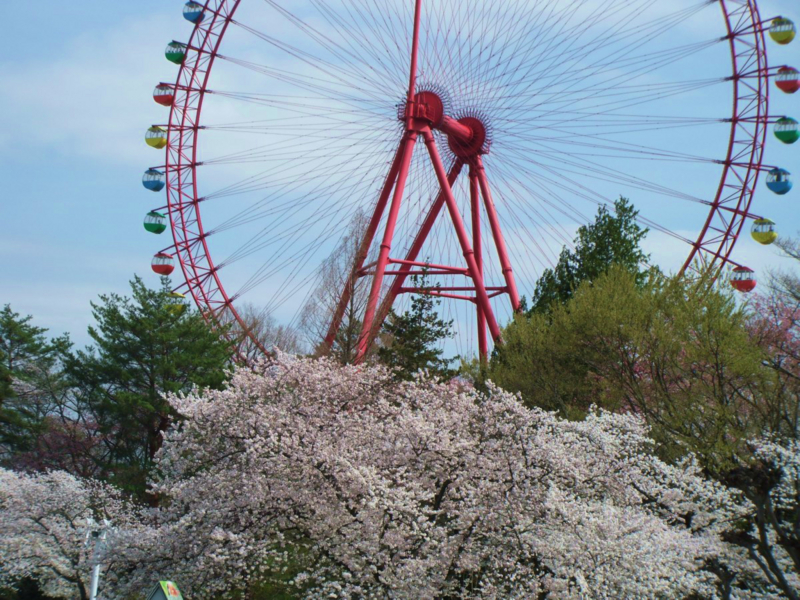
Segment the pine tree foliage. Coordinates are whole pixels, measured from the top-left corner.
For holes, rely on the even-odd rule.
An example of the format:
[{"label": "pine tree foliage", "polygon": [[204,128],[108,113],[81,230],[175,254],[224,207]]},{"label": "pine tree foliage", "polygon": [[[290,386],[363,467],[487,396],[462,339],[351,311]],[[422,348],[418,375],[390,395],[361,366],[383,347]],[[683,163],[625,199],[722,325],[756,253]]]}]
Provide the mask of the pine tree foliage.
[{"label": "pine tree foliage", "polygon": [[47,329],[33,325],[31,316],[22,317],[6,304],[0,312],[0,447],[6,458],[9,454],[30,448],[46,414],[46,408],[29,391],[43,386],[58,358],[60,352],[69,347],[69,339],[64,336],[51,341],[46,338]]},{"label": "pine tree foliage", "polygon": [[131,282],[132,298],[113,294],[100,296],[100,302],[91,304],[96,325],[88,329],[94,345],[73,355],[69,363],[69,373],[80,393],[85,395],[96,412],[100,428],[113,440],[109,453],[109,467],[117,483],[140,492],[144,489],[145,475],[161,442],[161,434],[176,416],[163,398],[164,393],[189,391],[196,386],[218,388],[223,383],[233,350],[227,341],[207,325],[202,316],[169,296],[170,281],[163,277],[161,289],[149,289],[138,276]]},{"label": "pine tree foliage", "polygon": [[[378,351],[378,359],[392,370],[399,379],[411,380],[420,370],[442,379],[451,379],[457,371],[449,368],[454,359],[443,358],[444,352],[440,345],[442,341],[452,336],[452,321],[443,321],[435,310],[442,301],[430,294],[423,293],[412,296],[410,309],[401,315],[392,310],[382,328],[383,345]],[[412,276],[413,286],[423,290],[427,288],[427,277]]]},{"label": "pine tree foliage", "polygon": [[577,287],[584,281],[593,281],[608,270],[612,264],[619,264],[636,275],[638,286],[646,281],[650,268],[648,264],[649,256],[639,247],[649,230],[636,223],[638,212],[628,200],[622,197],[614,203],[613,213],[604,205],[600,207],[594,222],[580,227],[576,235],[574,251],[564,247],[555,266],[544,271],[536,286],[531,303],[530,313],[549,313],[555,303],[564,304],[572,297]]}]

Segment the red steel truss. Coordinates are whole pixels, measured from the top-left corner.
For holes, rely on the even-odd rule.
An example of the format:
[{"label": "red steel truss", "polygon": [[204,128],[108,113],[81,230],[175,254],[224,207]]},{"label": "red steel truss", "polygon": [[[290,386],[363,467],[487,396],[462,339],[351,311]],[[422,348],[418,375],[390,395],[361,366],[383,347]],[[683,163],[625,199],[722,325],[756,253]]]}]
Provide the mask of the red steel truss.
[{"label": "red steel truss", "polygon": [[733,68],[732,82],[734,99],[729,144],[726,158],[721,162],[723,169],[719,188],[706,221],[684,265],[684,269],[691,268],[696,260],[705,267],[716,266],[720,269],[728,262],[735,243],[745,223],[762,167],[763,153],[768,129],[769,73],[763,23],[755,0],[726,0],[720,2],[727,28]]}]

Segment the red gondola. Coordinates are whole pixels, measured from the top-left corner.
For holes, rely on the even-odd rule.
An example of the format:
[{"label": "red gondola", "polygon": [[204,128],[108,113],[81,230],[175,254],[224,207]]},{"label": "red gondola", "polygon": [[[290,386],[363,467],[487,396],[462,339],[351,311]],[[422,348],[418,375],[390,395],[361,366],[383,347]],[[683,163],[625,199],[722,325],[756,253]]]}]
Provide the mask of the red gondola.
[{"label": "red gondola", "polygon": [[174,101],[174,89],[171,85],[160,83],[155,89],[153,93],[153,99],[159,104],[165,106],[171,106]]},{"label": "red gondola", "polygon": [[153,258],[151,265],[152,270],[157,274],[167,276],[171,274],[174,270],[174,259],[172,255],[162,252],[158,252]]},{"label": "red gondola", "polygon": [[740,292],[747,293],[755,289],[757,283],[754,271],[747,267],[737,267],[732,270],[730,278],[730,282],[733,288]]},{"label": "red gondola", "polygon": [[786,66],[779,69],[775,78],[776,86],[785,93],[793,94],[800,90],[800,72],[791,67]]}]

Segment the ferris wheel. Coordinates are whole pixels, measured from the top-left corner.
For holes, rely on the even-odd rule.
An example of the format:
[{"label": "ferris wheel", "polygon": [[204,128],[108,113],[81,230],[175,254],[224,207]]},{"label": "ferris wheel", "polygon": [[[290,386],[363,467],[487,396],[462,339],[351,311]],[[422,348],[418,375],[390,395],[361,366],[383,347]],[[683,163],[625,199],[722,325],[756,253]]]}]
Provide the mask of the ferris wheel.
[{"label": "ferris wheel", "polygon": [[[734,244],[749,221],[753,240],[768,245],[777,239],[775,222],[751,210],[755,193],[787,194],[793,186],[787,165],[766,165],[764,151],[771,128],[779,143],[794,144],[800,137],[797,120],[769,114],[770,79],[783,94],[800,90],[800,73],[790,65],[769,66],[766,37],[783,46],[795,39],[796,26],[784,16],[762,18],[756,0],[572,0],[481,2],[446,0],[211,0],[185,3],[182,14],[193,27],[183,40],[168,43],[165,55],[178,69],[177,75],[155,87],[154,100],[170,112],[146,131],[146,143],[163,152],[161,163],[144,172],[144,188],[166,194],[161,206],[147,213],[144,229],[154,234],[172,233],[172,243],[154,254],[152,269],[168,275],[179,265],[184,281],[174,292],[191,296],[207,319],[247,325],[238,307],[255,303],[286,323],[296,323],[307,300],[326,285],[319,267],[359,221],[358,240],[345,280],[329,313],[324,344],[332,345],[356,283],[366,289],[358,353],[363,358],[388,312],[415,292],[439,296],[444,318],[455,320],[460,353],[477,350],[482,357],[539,278],[596,212],[622,195],[634,201],[641,222],[688,268],[700,262],[713,268],[732,267],[731,284],[742,292],[755,288],[755,274],[733,256]],[[421,290],[413,278],[421,273],[437,282]]]}]

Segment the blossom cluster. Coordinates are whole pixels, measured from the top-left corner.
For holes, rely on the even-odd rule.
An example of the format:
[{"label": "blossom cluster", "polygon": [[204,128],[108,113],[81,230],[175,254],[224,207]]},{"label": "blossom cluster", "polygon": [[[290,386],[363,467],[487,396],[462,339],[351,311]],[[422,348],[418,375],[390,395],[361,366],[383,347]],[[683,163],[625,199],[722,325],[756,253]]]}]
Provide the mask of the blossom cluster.
[{"label": "blossom cluster", "polygon": [[38,580],[47,596],[69,598],[87,598],[94,559],[104,559],[107,567],[113,570],[117,562],[112,555],[104,557],[94,554],[94,544],[87,538],[96,523],[108,520],[117,527],[129,531],[141,527],[143,522],[141,513],[122,498],[120,492],[109,485],[92,480],[80,479],[62,471],[32,475],[20,474],[0,468],[0,586],[28,577]]},{"label": "blossom cluster", "polygon": [[[341,367],[330,362],[283,357],[255,371],[239,370],[227,389],[169,398],[186,421],[167,435],[159,460],[160,476],[152,491],[166,500],[150,532],[159,542],[159,552],[145,547],[139,560],[151,566],[136,573],[168,570],[196,595],[212,596],[301,561],[303,569],[294,582],[310,596],[419,598],[434,597],[533,597],[545,591],[559,598],[681,597],[693,593],[713,595],[715,576],[704,567],[723,553],[719,533],[735,515],[735,502],[725,490],[702,479],[692,463],[671,468],[654,457],[645,425],[636,417],[595,411],[583,422],[571,422],[522,406],[514,396],[495,388],[485,395],[466,387],[424,379],[398,384],[380,367]],[[128,586],[143,585],[135,573]]]}]

